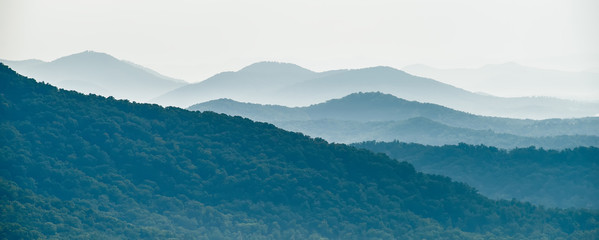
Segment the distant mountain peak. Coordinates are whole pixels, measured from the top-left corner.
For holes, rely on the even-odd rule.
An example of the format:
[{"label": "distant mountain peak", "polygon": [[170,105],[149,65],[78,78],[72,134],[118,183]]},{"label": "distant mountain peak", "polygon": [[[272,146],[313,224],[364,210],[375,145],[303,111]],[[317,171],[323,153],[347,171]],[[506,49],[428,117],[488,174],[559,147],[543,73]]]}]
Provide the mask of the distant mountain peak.
[{"label": "distant mountain peak", "polygon": [[313,71],[306,69],[294,64],[288,63],[269,61],[261,61],[263,62],[258,62],[245,67],[238,72],[244,72],[267,73],[284,74],[288,73],[290,74],[307,73],[314,73]]},{"label": "distant mountain peak", "polygon": [[401,99],[391,94],[384,93],[379,91],[375,91],[377,92],[359,92],[350,94],[340,99],[353,99],[358,98],[362,99],[369,98],[369,99],[374,98],[381,98],[397,100]]},{"label": "distant mountain peak", "polygon": [[425,103],[420,103],[396,97],[395,95],[380,92],[376,92],[361,92],[353,93],[341,98],[336,99],[332,99],[322,103],[316,104],[311,106],[315,107],[319,106],[323,106],[340,105],[357,107],[358,106],[367,107],[365,106],[370,106],[374,108],[378,108],[382,106],[395,106],[408,104],[413,105],[429,105]]},{"label": "distant mountain peak", "polygon": [[358,69],[356,70],[363,73],[372,74],[381,74],[385,75],[402,76],[414,76],[402,70],[398,69],[388,66],[376,66],[374,67],[370,67]]},{"label": "distant mountain peak", "polygon": [[59,58],[50,62],[45,62],[37,60],[19,61],[9,62],[5,63],[18,72],[41,81],[49,83],[61,88],[79,91],[85,93],[91,93],[136,101],[144,101],[186,84],[186,82],[170,78],[162,75],[152,70],[130,62],[118,59],[108,54],[94,51],[85,51]]},{"label": "distant mountain peak", "polygon": [[51,62],[58,62],[79,61],[84,61],[89,62],[87,61],[98,62],[115,61],[119,61],[118,59],[108,54],[104,53],[87,50],[79,53],[74,54],[59,58]]},{"label": "distant mountain peak", "polygon": [[378,66],[363,68],[366,69],[373,69],[382,70],[386,70],[401,71],[399,70],[389,66],[384,66],[380,65],[382,66]]}]

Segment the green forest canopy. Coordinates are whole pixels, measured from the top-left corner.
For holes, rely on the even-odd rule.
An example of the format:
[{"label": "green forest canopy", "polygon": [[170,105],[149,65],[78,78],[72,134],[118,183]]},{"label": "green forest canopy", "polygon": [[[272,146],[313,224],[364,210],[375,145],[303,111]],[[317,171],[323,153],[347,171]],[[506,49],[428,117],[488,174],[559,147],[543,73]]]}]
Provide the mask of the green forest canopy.
[{"label": "green forest canopy", "polygon": [[478,194],[475,189],[442,176],[417,173],[411,164],[393,160],[384,155],[284,131],[271,125],[209,112],[202,113],[137,103],[62,90],[18,75],[7,67],[0,66],[0,209],[0,238],[13,239],[52,238],[65,239],[114,238],[269,239],[363,239],[367,238],[390,239],[404,238],[419,239],[527,239],[549,238],[598,239],[599,213],[595,211],[549,209],[515,201],[495,201]]},{"label": "green forest canopy", "polygon": [[354,146],[385,154],[400,161],[406,161],[414,165],[417,170],[427,173],[444,175],[458,181],[467,183],[479,190],[483,195],[496,199],[510,199],[514,198],[546,206],[566,208],[573,207],[599,209],[599,149],[594,147],[582,147],[557,151],[553,150],[538,149],[534,147],[505,150],[481,145],[477,146],[463,144],[439,146],[429,146],[397,142],[370,142],[351,144]]}]

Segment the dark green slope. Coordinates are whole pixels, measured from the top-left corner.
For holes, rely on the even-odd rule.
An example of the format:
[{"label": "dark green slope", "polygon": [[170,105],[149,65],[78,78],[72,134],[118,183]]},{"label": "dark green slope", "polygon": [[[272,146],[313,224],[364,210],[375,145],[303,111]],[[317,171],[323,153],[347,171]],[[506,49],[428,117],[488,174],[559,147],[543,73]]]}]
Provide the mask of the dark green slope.
[{"label": "dark green slope", "polygon": [[404,239],[547,238],[594,239],[598,237],[599,213],[585,210],[553,210],[517,202],[492,201],[476,193],[474,189],[444,177],[419,173],[409,164],[344,145],[329,144],[322,140],[280,130],[269,124],[259,123],[237,117],[140,104],[66,91],[19,76],[5,66],[0,66],[0,210],[0,238],[13,239],[50,238],[65,239],[98,239],[133,238],[156,239],[175,238],[202,239],[316,239],[321,238],[344,239]]},{"label": "dark green slope", "polygon": [[486,196],[494,198],[510,199],[514,198],[548,206],[567,208],[572,207],[590,208],[599,209],[599,189],[597,185],[599,181],[599,149],[594,147],[581,147],[559,151],[530,148],[522,148],[510,150],[503,150],[492,147],[466,145],[428,146],[395,142],[364,142],[353,144],[355,146],[386,154],[395,159],[413,164],[417,170],[428,173],[445,175],[473,186]]}]

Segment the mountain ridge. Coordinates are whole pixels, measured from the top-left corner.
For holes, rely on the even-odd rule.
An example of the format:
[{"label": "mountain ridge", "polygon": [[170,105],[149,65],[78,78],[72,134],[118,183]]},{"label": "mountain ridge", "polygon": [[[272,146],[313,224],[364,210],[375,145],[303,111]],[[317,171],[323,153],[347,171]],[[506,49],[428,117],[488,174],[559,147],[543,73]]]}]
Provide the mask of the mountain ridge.
[{"label": "mountain ridge", "polygon": [[553,96],[559,98],[587,102],[599,102],[599,98],[595,92],[599,92],[599,84],[596,83],[599,78],[599,74],[591,72],[573,72],[539,68],[526,66],[513,62],[498,64],[489,64],[476,68],[464,68],[444,69],[436,68],[420,64],[411,65],[401,68],[410,73],[421,76],[433,78],[449,84],[470,90],[476,92],[483,92],[497,96],[512,97],[535,96]]},{"label": "mountain ridge", "polygon": [[[292,63],[272,62],[258,62],[237,70],[215,75],[198,83],[187,84],[181,80],[169,78],[152,70],[123,60],[119,60],[107,54],[90,51],[86,51],[56,59],[48,63],[32,60],[26,62],[18,61],[3,61],[22,74],[68,89],[78,90],[87,93],[93,93],[141,102],[149,102],[169,106],[188,107],[194,104],[222,98],[229,98],[237,101],[290,106],[307,106],[335,98],[339,98],[355,92],[364,92],[379,91],[397,96],[409,100],[432,103],[479,115],[530,119],[569,118],[595,116],[599,115],[599,102],[589,102],[569,101],[557,98],[513,97],[499,97],[491,91],[467,91],[458,84],[448,84],[436,78],[419,77],[398,69],[382,66],[358,69],[333,70],[322,72],[315,72]],[[531,74],[523,72],[516,82],[510,85],[511,92],[520,89],[530,88],[523,79]],[[593,75],[585,76],[581,75],[589,85],[583,90],[592,95],[596,80],[589,82]],[[565,76],[552,77],[541,85],[550,86]],[[569,86],[564,86],[559,89],[572,92]],[[493,84],[504,84],[500,81],[493,81]],[[489,94],[479,94],[474,92],[484,92]],[[538,84],[531,89],[538,89]],[[514,67],[512,63],[506,67]]]},{"label": "mountain ridge", "polygon": [[257,62],[249,65],[239,70],[239,72],[267,72],[271,74],[276,73],[280,73],[287,74],[291,72],[315,73],[308,69],[299,66],[295,64],[282,62],[264,61],[260,61],[262,62]]},{"label": "mountain ridge", "polygon": [[284,66],[293,66],[293,69],[302,69],[303,74],[294,75],[291,70],[284,76],[274,76],[279,72],[277,67],[283,63],[273,63],[267,64],[263,62],[257,65],[262,65],[260,79],[256,79],[256,72],[248,73],[241,71],[233,72],[227,75],[216,75],[204,81],[174,90],[152,100],[152,102],[164,105],[186,107],[199,103],[222,98],[227,98],[242,102],[247,102],[295,107],[301,107],[308,106],[336,98],[340,98],[355,92],[381,92],[394,95],[408,100],[438,104],[455,109],[480,115],[520,118],[544,119],[551,118],[567,118],[593,116],[599,113],[599,103],[587,103],[544,97],[529,97],[507,98],[474,93],[433,79],[413,75],[401,70],[383,66],[358,69],[342,70],[335,70],[323,72],[313,72],[293,64]]},{"label": "mountain ridge", "polygon": [[92,93],[140,102],[144,102],[151,98],[165,92],[187,84],[184,81],[167,77],[147,68],[124,60],[120,60],[108,54],[91,51],[82,52],[62,57],[52,61],[48,62],[37,60],[11,61],[4,61],[12,68],[24,75],[71,90],[76,90],[86,93]]},{"label": "mountain ridge", "polygon": [[[479,130],[492,130],[498,133],[505,133],[533,137],[541,137],[565,135],[590,135],[599,136],[599,118],[595,117],[572,119],[527,120],[480,116],[429,103],[423,103],[402,99],[392,95],[379,92],[370,92],[366,93],[354,93],[338,99],[331,99],[321,103],[303,107],[288,108],[283,106],[267,105],[233,102],[229,99],[226,104],[219,100],[193,105],[187,109],[194,110],[209,110],[232,115],[238,115],[265,122],[301,121],[307,120],[330,119],[365,122],[372,121],[397,121],[417,117],[424,117],[449,126]],[[281,111],[286,113],[281,115],[275,111]]]}]

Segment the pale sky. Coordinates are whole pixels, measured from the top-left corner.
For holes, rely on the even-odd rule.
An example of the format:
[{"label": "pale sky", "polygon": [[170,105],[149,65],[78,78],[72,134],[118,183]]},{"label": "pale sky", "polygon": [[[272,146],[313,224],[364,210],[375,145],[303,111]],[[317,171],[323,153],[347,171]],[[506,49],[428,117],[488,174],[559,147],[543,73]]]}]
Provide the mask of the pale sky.
[{"label": "pale sky", "polygon": [[472,67],[512,61],[531,66],[567,70],[599,69],[599,0],[516,0],[499,0],[495,1],[473,0],[356,1],[350,0],[319,1],[305,0],[298,1],[270,0],[237,1],[225,0],[193,1],[182,0],[150,1],[14,0],[0,0],[0,59],[21,60],[34,58],[47,61],[86,50],[102,52],[151,68],[165,75],[193,82],[200,81],[222,71],[235,71],[257,61],[273,61],[290,62],[317,71],[345,68],[357,68],[383,65],[399,68],[412,64],[424,64],[441,68]]}]

